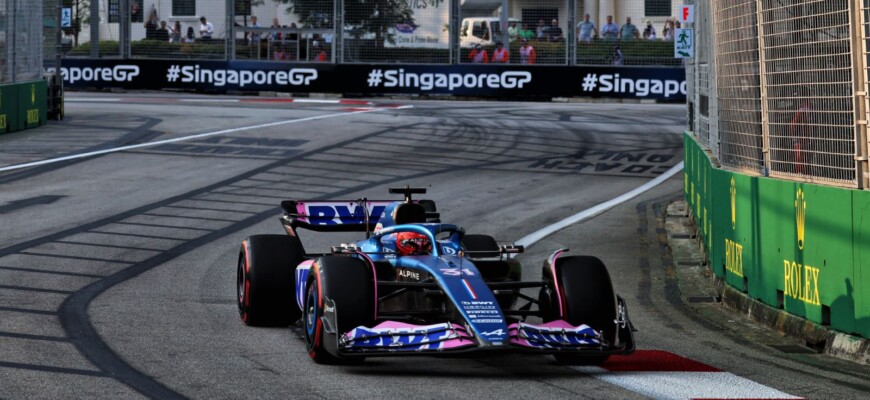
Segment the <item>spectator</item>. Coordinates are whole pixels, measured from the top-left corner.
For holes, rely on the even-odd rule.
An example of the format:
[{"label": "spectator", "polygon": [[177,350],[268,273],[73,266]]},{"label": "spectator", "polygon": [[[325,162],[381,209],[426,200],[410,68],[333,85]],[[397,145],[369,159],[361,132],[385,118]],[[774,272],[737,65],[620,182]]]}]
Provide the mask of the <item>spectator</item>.
[{"label": "spectator", "polygon": [[551,21],[551,25],[547,31],[548,40],[552,42],[557,42],[563,40],[563,30],[559,27],[557,18]]},{"label": "spectator", "polygon": [[527,39],[521,39],[522,46],[519,50],[520,54],[520,60],[521,64],[535,64],[536,54],[534,48],[530,46]]},{"label": "spectator", "polygon": [[469,54],[469,59],[473,63],[481,63],[485,64],[489,62],[489,58],[487,53],[480,44],[475,44],[473,49]]},{"label": "spectator", "polygon": [[547,39],[547,32],[549,28],[545,25],[544,19],[540,19],[538,23],[538,25],[536,29],[536,36],[537,40],[542,41]]},{"label": "spectator", "polygon": [[131,22],[143,22],[143,17],[141,8],[138,1],[134,0],[130,2],[131,12]]},{"label": "spectator", "polygon": [[535,32],[529,28],[528,24],[524,24],[522,28],[519,31],[519,38],[522,39],[531,40],[535,38]]},{"label": "spectator", "polygon": [[509,51],[504,47],[502,42],[499,40],[496,44],[496,48],[493,50],[492,61],[494,63],[509,63]]},{"label": "spectator", "polygon": [[611,57],[612,59],[611,61],[612,65],[618,66],[623,65],[623,55],[620,48],[618,44],[614,46],[614,51]]},{"label": "spectator", "polygon": [[206,41],[212,39],[214,32],[214,27],[212,23],[208,22],[205,16],[202,16],[200,19],[201,24],[200,25],[200,35],[201,39],[206,40]]},{"label": "spectator", "polygon": [[[271,33],[270,39],[273,41],[281,41],[283,36],[281,32],[276,31]],[[279,29],[282,27],[281,26],[277,17],[276,17],[274,18],[273,19],[272,24],[269,28],[275,29]]]},{"label": "spectator", "polygon": [[[815,150],[810,146],[813,144],[812,135],[812,117],[814,109],[813,104],[806,89],[804,88],[798,92],[793,94],[794,100],[798,104],[798,108],[788,126],[788,137],[792,139],[793,155],[793,170],[788,172],[793,172],[799,174],[812,175],[811,169],[813,162]],[[788,147],[782,146],[785,150]],[[785,157],[786,160],[792,157]]]},{"label": "spectator", "polygon": [[174,25],[169,30],[169,41],[172,43],[182,43],[182,29],[180,21],[175,21]]},{"label": "spectator", "polygon": [[[250,32],[249,34],[249,38],[248,38],[251,44],[254,44],[259,43],[261,36],[259,32]],[[249,27],[254,28],[261,28],[261,27],[258,23],[258,19],[255,15],[251,17],[251,22],[249,26]]]},{"label": "spectator", "polygon": [[607,23],[601,29],[600,33],[603,38],[607,40],[617,40],[619,33],[619,29],[618,25],[613,22],[613,17],[609,15],[607,17]]},{"label": "spectator", "polygon": [[[298,33],[292,32],[288,34],[287,35],[287,40],[292,41],[298,41],[299,35],[298,37]],[[291,23],[288,29],[298,29],[296,24],[295,23]],[[288,28],[288,27],[285,26],[285,28]]]},{"label": "spectator", "polygon": [[620,29],[620,38],[623,40],[629,40],[639,38],[639,32],[636,26],[631,23],[631,17],[627,17],[626,22]]},{"label": "spectator", "polygon": [[588,43],[592,42],[592,39],[598,36],[598,32],[594,23],[595,22],[590,21],[590,16],[587,12],[584,17],[584,20],[577,24],[577,32],[578,40]]},{"label": "spectator", "polygon": [[195,40],[194,29],[191,25],[190,27],[188,27],[186,35],[183,38],[183,43],[194,43]]},{"label": "spectator", "polygon": [[283,46],[279,45],[275,47],[275,50],[273,55],[273,59],[276,60],[286,60],[287,56],[284,50]]},{"label": "spectator", "polygon": [[517,22],[515,21],[510,21],[510,25],[508,29],[509,40],[512,41],[516,40],[519,36],[519,32],[520,30],[517,26]]},{"label": "spectator", "polygon": [[650,20],[646,20],[646,26],[643,32],[643,35],[644,39],[651,40],[655,40],[656,38],[656,31]]},{"label": "spectator", "polygon": [[552,42],[556,42],[564,40],[563,31],[559,25],[558,20],[554,18],[551,23],[547,30],[547,40]]},{"label": "spectator", "polygon": [[170,33],[169,27],[167,25],[166,21],[160,21],[160,25],[158,29],[154,33],[154,39],[160,41],[169,41]]},{"label": "spectator", "polygon": [[317,52],[317,54],[315,57],[314,61],[319,62],[326,62],[327,60],[327,55],[326,51],[321,48],[319,44],[315,46],[315,52]]},{"label": "spectator", "polygon": [[159,23],[158,17],[155,9],[149,15],[148,19],[144,22],[144,27],[146,31],[146,39],[152,40],[156,40],[156,33],[158,29]]},{"label": "spectator", "polygon": [[671,19],[669,19],[665,22],[664,27],[662,32],[663,36],[663,40],[668,41],[673,41],[674,39],[674,21]]}]

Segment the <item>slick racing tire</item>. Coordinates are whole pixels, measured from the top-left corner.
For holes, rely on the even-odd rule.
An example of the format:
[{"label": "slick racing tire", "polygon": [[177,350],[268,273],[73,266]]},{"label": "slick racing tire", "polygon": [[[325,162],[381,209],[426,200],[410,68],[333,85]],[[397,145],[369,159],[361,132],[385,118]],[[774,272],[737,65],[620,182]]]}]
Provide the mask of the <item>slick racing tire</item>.
[{"label": "slick racing tire", "polygon": [[[306,286],[303,316],[303,329],[309,355],[316,363],[329,364],[362,362],[362,357],[340,359],[328,350],[337,351],[337,341],[340,336],[359,326],[374,327],[376,309],[375,284],[372,268],[367,262],[355,257],[341,256],[325,256],[317,260],[312,266]],[[337,319],[337,326],[332,326],[333,333],[327,333],[322,319],[327,301],[334,302],[335,315]]]},{"label": "slick racing tire", "polygon": [[[586,324],[602,334],[603,338],[610,344],[614,344],[618,333],[616,329],[617,307],[616,297],[608,271],[601,260],[592,256],[568,256],[557,260],[557,274],[567,305],[565,312],[567,322],[573,325]],[[556,360],[566,364],[579,365],[599,365],[607,359],[608,355],[593,355],[555,354]]]},{"label": "slick racing tire", "polygon": [[304,250],[298,238],[286,235],[253,235],[243,241],[238,259],[237,276],[237,300],[240,317],[247,326],[287,326],[300,318],[301,314],[294,297],[295,279],[295,267],[304,260]]}]

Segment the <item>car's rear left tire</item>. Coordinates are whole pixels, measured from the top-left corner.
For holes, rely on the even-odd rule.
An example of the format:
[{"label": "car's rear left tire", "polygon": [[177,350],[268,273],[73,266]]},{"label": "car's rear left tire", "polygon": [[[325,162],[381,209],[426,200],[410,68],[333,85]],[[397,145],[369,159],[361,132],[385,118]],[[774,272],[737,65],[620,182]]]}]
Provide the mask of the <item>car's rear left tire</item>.
[{"label": "car's rear left tire", "polygon": [[286,235],[253,235],[243,241],[238,259],[236,288],[237,294],[237,301],[240,317],[245,324],[252,326],[287,326],[300,318],[301,314],[294,297],[295,277],[295,267],[304,260],[304,250],[298,238]]}]

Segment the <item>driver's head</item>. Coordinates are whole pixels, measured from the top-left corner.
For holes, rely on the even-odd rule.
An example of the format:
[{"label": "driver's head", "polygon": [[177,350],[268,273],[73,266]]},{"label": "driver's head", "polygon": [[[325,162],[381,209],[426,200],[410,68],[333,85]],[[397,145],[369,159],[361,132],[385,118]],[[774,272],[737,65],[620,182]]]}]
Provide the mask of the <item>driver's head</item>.
[{"label": "driver's head", "polygon": [[427,236],[416,232],[399,232],[396,237],[396,247],[398,254],[403,256],[412,255],[426,255],[430,254],[432,250],[432,246],[431,242]]}]

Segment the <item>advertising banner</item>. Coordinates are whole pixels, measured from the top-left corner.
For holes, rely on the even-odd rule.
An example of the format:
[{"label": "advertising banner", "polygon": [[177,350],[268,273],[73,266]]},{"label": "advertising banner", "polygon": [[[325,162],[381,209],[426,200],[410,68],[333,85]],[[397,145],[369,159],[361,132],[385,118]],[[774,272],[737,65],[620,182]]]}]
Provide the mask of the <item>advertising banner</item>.
[{"label": "advertising banner", "polygon": [[442,0],[404,0],[413,13],[413,20],[397,24],[390,30],[393,35],[394,43],[386,41],[385,46],[389,47],[438,48],[447,49],[449,44],[449,33],[447,27],[449,23],[449,13],[450,3]]},{"label": "advertising banner", "polygon": [[157,60],[115,60],[65,59],[61,73],[67,88],[181,89],[211,91],[269,91],[303,93],[410,94],[443,94],[496,97],[586,97],[686,101],[685,71],[681,68],[654,68],[559,66],[425,65],[365,64],[299,64],[279,62]]}]

